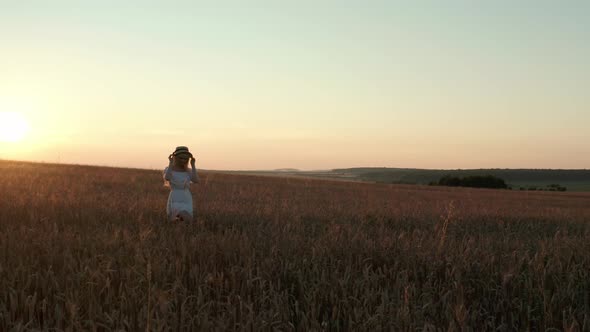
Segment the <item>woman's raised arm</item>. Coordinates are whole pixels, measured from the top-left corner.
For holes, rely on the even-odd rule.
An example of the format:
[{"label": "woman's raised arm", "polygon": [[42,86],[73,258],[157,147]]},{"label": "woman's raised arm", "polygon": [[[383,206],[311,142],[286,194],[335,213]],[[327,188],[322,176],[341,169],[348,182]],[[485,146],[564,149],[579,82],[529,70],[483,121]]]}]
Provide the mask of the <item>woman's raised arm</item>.
[{"label": "woman's raised arm", "polygon": [[199,183],[199,178],[196,169],[195,165],[195,161],[196,161],[194,157],[191,157],[191,181],[194,183]]},{"label": "woman's raised arm", "polygon": [[167,168],[165,169],[164,178],[166,181],[170,181],[172,178],[173,157],[171,154],[168,158],[169,160],[169,164]]}]

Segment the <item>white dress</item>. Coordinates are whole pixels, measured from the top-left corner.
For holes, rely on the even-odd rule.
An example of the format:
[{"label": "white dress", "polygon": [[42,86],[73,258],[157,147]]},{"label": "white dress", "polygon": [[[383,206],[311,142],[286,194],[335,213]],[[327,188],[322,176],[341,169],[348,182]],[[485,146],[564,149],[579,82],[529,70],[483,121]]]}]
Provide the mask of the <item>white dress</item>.
[{"label": "white dress", "polygon": [[173,219],[182,211],[188,212],[193,217],[193,204],[192,195],[190,191],[191,175],[188,171],[171,171],[170,181],[166,181],[165,175],[169,167],[166,167],[164,171],[164,180],[167,185],[169,185],[171,190],[168,199],[166,210],[169,220]]}]

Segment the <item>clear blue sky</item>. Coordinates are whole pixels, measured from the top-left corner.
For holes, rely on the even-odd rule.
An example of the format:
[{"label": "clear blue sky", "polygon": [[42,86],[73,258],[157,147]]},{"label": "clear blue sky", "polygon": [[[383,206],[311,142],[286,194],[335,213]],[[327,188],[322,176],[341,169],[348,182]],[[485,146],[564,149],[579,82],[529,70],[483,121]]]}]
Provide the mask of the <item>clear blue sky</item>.
[{"label": "clear blue sky", "polygon": [[520,167],[543,168],[590,168],[590,61],[590,1],[412,1],[218,1],[0,1],[0,112],[20,112],[27,120],[31,131],[19,142],[0,142],[0,158],[159,168],[175,145],[188,145],[198,156],[199,167],[213,169],[266,169],[286,167],[309,169],[362,166],[438,168]]}]

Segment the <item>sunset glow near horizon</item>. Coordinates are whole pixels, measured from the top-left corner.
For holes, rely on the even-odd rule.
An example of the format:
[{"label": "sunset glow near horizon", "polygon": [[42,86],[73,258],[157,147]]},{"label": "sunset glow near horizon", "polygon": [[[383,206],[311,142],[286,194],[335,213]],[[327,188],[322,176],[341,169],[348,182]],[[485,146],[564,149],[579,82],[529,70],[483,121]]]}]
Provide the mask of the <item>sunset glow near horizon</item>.
[{"label": "sunset glow near horizon", "polygon": [[160,169],[167,165],[167,156],[178,145],[187,145],[196,156],[199,169],[324,169],[354,167],[463,168],[590,168],[590,20],[590,2],[576,1],[480,1],[421,1],[401,3],[396,1],[256,1],[226,1],[214,7],[211,2],[172,2],[66,1],[0,1],[0,113],[10,114],[0,119],[0,159],[117,166]]}]

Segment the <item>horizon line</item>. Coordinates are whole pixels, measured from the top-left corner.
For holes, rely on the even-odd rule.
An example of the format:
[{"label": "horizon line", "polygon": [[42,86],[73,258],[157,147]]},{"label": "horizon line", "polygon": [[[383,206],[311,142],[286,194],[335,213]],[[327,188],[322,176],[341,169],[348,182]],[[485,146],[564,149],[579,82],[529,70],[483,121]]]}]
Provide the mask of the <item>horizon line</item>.
[{"label": "horizon line", "polygon": [[[410,170],[444,171],[467,170],[534,170],[577,171],[590,171],[590,168],[525,168],[521,167],[513,168],[500,168],[496,167],[482,168],[427,168],[405,167],[380,166],[354,166],[350,167],[343,167],[323,169],[300,169],[291,167],[287,167],[270,169],[216,169],[196,168],[204,171],[237,172],[292,172],[325,172],[338,170],[357,169],[361,168],[368,169],[387,169]],[[119,166],[104,164],[91,164],[71,163],[44,161],[15,160],[11,159],[5,159],[0,157],[0,161],[28,163],[35,164],[60,165],[73,166],[96,167],[111,168],[149,170],[160,170],[160,168],[147,168],[127,166]]]}]

